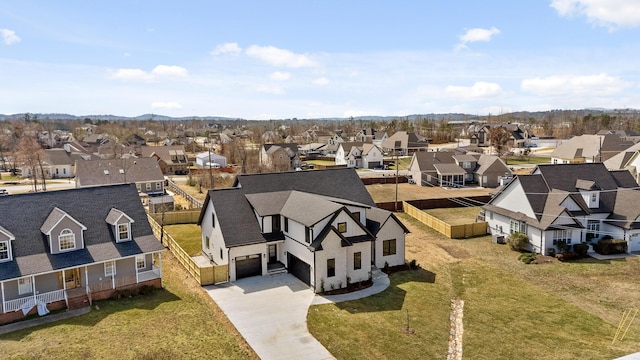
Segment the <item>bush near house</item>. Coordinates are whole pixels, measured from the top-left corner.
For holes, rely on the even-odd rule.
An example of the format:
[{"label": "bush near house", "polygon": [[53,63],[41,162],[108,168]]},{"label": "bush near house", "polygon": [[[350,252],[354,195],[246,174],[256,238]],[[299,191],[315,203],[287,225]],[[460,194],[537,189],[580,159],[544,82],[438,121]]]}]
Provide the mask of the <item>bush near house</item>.
[{"label": "bush near house", "polygon": [[536,260],[537,256],[537,254],[535,253],[523,253],[517,258],[521,261],[526,264],[530,264]]},{"label": "bush near house", "polygon": [[575,244],[573,247],[574,252],[575,252],[581,257],[586,257],[588,252],[589,246],[588,244],[584,243],[578,243],[580,244]]},{"label": "bush near house", "polygon": [[507,239],[507,243],[511,248],[512,250],[517,251],[521,251],[525,250],[526,247],[529,242],[528,236],[526,234],[518,232],[513,232],[515,233],[510,234],[508,238]]},{"label": "bush near house", "polygon": [[599,240],[597,244],[593,245],[594,249],[597,253],[605,255],[614,254],[621,254],[627,252],[627,242],[622,239],[618,239],[604,238]]}]

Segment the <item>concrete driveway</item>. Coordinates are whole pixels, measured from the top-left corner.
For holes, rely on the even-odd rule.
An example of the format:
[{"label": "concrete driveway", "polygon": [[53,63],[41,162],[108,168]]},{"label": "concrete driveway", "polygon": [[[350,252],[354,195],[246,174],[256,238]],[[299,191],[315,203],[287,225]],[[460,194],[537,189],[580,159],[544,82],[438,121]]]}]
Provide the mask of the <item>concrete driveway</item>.
[{"label": "concrete driveway", "polygon": [[322,345],[308,332],[306,320],[308,309],[315,295],[307,286],[291,274],[282,274],[273,276],[259,276],[242,279],[232,283],[205,287],[209,294],[238,330],[261,359],[298,359],[313,360],[334,359],[327,349]]}]

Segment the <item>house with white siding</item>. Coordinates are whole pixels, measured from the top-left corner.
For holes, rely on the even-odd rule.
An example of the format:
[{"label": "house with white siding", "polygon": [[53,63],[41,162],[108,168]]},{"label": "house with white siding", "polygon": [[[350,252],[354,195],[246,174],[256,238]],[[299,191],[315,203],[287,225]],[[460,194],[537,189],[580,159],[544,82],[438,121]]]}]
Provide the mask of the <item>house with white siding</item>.
[{"label": "house with white siding", "polygon": [[229,281],[251,276],[262,276],[285,271],[293,274],[317,292],[347,287],[351,283],[370,280],[372,268],[405,264],[405,235],[409,231],[393,213],[377,208],[354,169],[341,169],[244,175],[239,175],[233,188],[209,190],[198,222],[202,229],[202,252],[217,265],[229,265]]},{"label": "house with white siding", "polygon": [[558,244],[594,243],[606,235],[616,239],[624,239],[627,243],[629,252],[640,252],[640,192],[634,179],[627,170],[608,171],[602,163],[578,163],[560,165],[546,164],[540,165],[529,175],[518,175],[498,192],[487,205],[483,206],[484,218],[492,235],[506,237],[515,232],[525,233],[529,238],[528,250],[544,255],[551,249],[558,250]]}]

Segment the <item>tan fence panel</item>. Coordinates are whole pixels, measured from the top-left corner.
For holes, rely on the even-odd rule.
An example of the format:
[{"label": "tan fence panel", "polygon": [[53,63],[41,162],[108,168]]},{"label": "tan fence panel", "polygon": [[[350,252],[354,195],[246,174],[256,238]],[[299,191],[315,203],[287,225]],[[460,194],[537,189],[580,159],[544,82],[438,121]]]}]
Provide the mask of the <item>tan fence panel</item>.
[{"label": "tan fence panel", "polygon": [[445,222],[430,215],[410,204],[406,202],[403,202],[403,206],[404,212],[426,225],[452,239],[458,239],[484,235],[486,235],[487,223],[485,222],[479,222],[468,224],[452,226]]},{"label": "tan fence panel", "polygon": [[[164,212],[164,225],[181,224],[194,224],[198,221],[200,214],[200,210],[192,210],[188,211],[182,211]],[[149,215],[159,224],[161,224],[163,215],[162,213],[154,213]]]}]

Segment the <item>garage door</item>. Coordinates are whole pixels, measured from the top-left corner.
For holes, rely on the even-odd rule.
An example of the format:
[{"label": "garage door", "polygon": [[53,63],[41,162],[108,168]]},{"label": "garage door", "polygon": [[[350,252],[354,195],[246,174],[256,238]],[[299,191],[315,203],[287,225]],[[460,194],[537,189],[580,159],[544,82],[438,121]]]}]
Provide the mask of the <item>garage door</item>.
[{"label": "garage door", "polygon": [[236,279],[239,279],[252,276],[257,276],[262,275],[261,254],[255,254],[253,255],[237,257],[235,258],[236,270]]},{"label": "garage door", "polygon": [[640,234],[635,234],[630,237],[630,238],[628,246],[628,251],[631,252],[640,252]]},{"label": "garage door", "polygon": [[310,286],[310,265],[304,262],[295,256],[288,252],[288,271],[306,284]]}]

